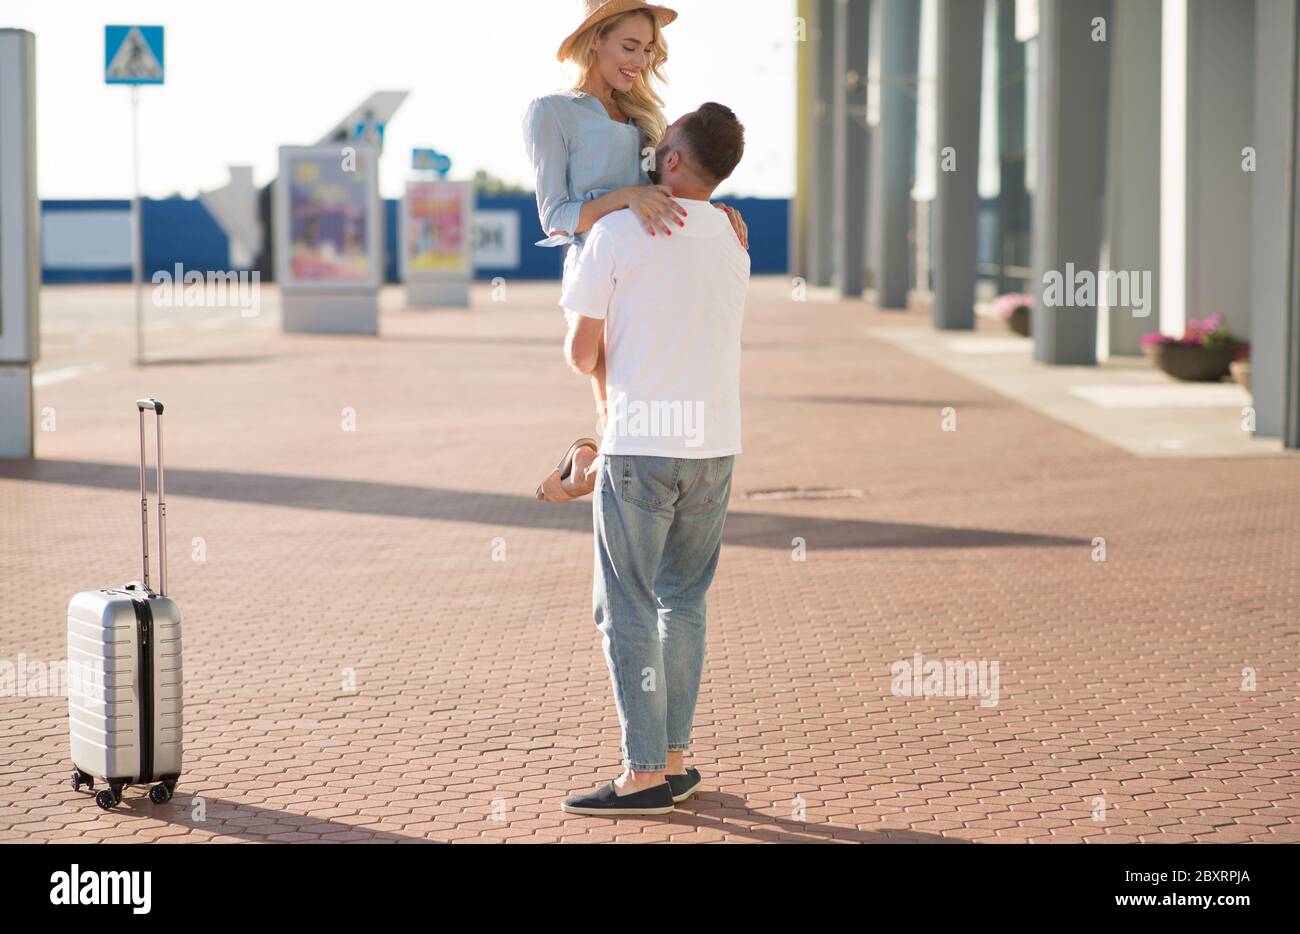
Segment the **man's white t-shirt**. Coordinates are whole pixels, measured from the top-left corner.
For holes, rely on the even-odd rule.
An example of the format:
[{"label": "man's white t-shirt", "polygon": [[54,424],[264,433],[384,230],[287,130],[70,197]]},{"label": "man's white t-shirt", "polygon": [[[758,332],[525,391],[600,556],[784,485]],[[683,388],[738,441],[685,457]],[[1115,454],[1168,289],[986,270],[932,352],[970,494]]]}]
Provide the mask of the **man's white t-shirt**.
[{"label": "man's white t-shirt", "polygon": [[670,236],[650,236],[634,212],[625,209],[608,214],[593,226],[576,264],[566,279],[560,303],[567,312],[605,320],[608,417],[600,453],[698,458],[718,457],[742,452],[739,384],[742,319],[751,263],[725,213],[705,201],[676,198],[689,214]]}]

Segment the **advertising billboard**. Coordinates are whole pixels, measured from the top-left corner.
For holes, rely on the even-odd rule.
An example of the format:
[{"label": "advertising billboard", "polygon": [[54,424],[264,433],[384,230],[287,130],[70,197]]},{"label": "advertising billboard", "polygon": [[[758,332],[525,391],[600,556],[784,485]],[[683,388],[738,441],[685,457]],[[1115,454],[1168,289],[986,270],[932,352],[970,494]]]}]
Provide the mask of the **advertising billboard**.
[{"label": "advertising billboard", "polygon": [[472,272],[472,191],[469,183],[441,181],[408,181],[403,208],[404,239],[407,279],[424,272]]},{"label": "advertising billboard", "polygon": [[276,260],[278,281],[284,289],[343,291],[373,290],[379,288],[383,266],[382,232],[377,174],[377,154],[373,146],[356,145],[314,147],[282,147],[276,191]]},{"label": "advertising billboard", "polygon": [[422,180],[408,181],[400,215],[400,262],[402,277],[407,285],[409,303],[413,305],[467,305],[469,300],[469,284],[473,275],[475,226],[472,183],[463,181]]}]

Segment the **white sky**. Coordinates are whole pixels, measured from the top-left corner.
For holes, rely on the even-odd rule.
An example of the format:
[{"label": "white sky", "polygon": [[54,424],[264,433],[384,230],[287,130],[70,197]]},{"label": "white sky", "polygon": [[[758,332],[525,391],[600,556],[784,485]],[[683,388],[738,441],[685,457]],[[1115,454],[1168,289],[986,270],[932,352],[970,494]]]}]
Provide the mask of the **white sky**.
[{"label": "white sky", "polygon": [[[406,89],[412,93],[385,131],[382,189],[390,198],[400,194],[413,146],[432,146],[453,157],[452,177],[468,177],[477,167],[532,188],[519,125],[529,99],[563,86],[565,77],[553,53],[578,21],[574,0],[222,0],[213,3],[194,0],[12,0],[0,8],[0,26],[25,28],[36,33],[39,191],[42,198],[126,198],[131,192],[130,90],[103,84],[104,25],[165,25],[166,85],[141,88],[141,184],[145,196],[192,195],[225,184],[228,164],[251,164],[259,186],[273,177],[279,144],[312,144],[373,90]],[[747,154],[724,190],[729,193],[787,197],[794,189],[794,0],[669,0],[681,15],[665,32],[670,52],[664,96],[669,119],[710,99],[730,105],[747,127]]]}]

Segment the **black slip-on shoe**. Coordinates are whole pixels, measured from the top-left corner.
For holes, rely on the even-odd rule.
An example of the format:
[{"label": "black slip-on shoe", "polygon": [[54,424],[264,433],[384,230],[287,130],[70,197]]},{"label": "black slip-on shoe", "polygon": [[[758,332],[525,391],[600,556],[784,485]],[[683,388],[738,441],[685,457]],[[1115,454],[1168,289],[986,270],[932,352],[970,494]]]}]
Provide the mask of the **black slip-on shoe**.
[{"label": "black slip-on shoe", "polygon": [[567,798],[561,804],[562,810],[571,813],[591,815],[657,815],[672,812],[674,808],[672,790],[667,782],[660,785],[625,795],[617,795],[612,781],[592,792]]},{"label": "black slip-on shoe", "polygon": [[699,788],[702,781],[699,771],[693,767],[687,767],[686,772],[676,775],[670,774],[666,776],[671,790],[673,801],[679,803],[693,796]]}]

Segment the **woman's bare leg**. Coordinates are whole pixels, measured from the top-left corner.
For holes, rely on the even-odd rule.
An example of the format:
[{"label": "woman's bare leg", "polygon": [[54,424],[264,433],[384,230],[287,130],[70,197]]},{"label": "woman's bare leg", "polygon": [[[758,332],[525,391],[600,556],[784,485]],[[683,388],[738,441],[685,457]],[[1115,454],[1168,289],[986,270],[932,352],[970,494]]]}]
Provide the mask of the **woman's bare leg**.
[{"label": "woman's bare leg", "polygon": [[[582,491],[587,491],[598,468],[598,454],[592,448],[584,446],[575,450],[569,472],[561,481],[564,488],[575,495],[582,495]],[[605,417],[605,376],[604,343],[602,338],[596,367],[591,374],[591,383],[597,416],[597,426],[596,439],[598,443],[603,436]]]},{"label": "woman's bare leg", "polygon": [[[591,374],[591,383],[597,416],[597,424],[596,441],[600,441],[604,434],[606,403],[605,368],[605,354],[604,341],[602,336],[596,367]],[[598,469],[598,455],[589,448],[584,447],[575,452],[570,479],[563,481],[566,486],[584,487],[586,483],[590,483],[593,472]]]}]

